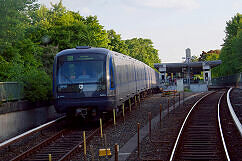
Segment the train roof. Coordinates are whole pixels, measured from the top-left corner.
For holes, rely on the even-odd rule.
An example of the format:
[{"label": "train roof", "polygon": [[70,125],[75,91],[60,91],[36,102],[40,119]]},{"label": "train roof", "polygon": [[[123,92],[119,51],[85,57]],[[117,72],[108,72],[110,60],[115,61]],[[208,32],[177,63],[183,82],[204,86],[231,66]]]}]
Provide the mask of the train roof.
[{"label": "train roof", "polygon": [[116,56],[130,59],[143,64],[150,68],[152,68],[146,64],[145,63],[131,57],[127,55],[124,55],[124,54],[109,50],[105,48],[98,48],[87,46],[77,46],[76,48],[68,49],[63,50],[56,54],[56,57],[58,57],[62,55],[65,55],[79,53],[94,53],[105,54],[105,55],[109,53],[110,52],[111,52],[116,55]]},{"label": "train roof", "polygon": [[110,50],[103,48],[96,48],[85,46],[77,46],[76,48],[68,49],[63,50],[57,54],[56,55],[57,57],[63,55],[73,54],[78,53],[97,53],[104,54],[108,54],[108,53]]}]

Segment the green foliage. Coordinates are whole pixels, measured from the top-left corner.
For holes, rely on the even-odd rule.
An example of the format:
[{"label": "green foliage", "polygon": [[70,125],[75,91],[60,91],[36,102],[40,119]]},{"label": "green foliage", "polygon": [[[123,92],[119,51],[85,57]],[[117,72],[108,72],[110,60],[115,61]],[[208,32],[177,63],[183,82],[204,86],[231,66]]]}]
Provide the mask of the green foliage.
[{"label": "green foliage", "polygon": [[225,31],[226,35],[219,59],[222,60],[222,64],[218,67],[218,76],[222,76],[231,75],[237,73],[242,72],[242,15],[238,13],[237,15],[232,18],[233,19],[229,21],[225,24],[227,24],[226,29]]},{"label": "green foliage", "polygon": [[[202,55],[201,53],[199,58],[197,58],[197,61],[210,61],[219,60],[219,55],[221,51],[219,50],[211,50],[207,52],[203,51],[202,50]],[[218,66],[219,67],[212,68],[211,72],[212,78],[218,77],[220,71],[220,67]],[[201,74],[200,77],[204,77],[202,75],[204,74]]]},{"label": "green foliage", "polygon": [[201,53],[198,59],[198,61],[207,61],[218,60],[220,52],[220,50],[211,50],[207,52],[203,51],[202,50],[202,55]]},{"label": "green foliage", "polygon": [[24,37],[24,31],[29,24],[31,20],[29,19],[27,15],[39,6],[35,2],[34,4],[35,0],[5,0],[0,2],[0,17],[1,15],[0,22],[0,54],[8,60],[9,60],[15,55],[16,51],[15,45],[18,41],[23,39]]},{"label": "green foliage", "polygon": [[227,27],[226,25],[225,31],[226,35],[224,41],[223,47],[222,47],[221,51],[217,50],[212,50],[208,52],[204,52],[200,55],[199,60],[200,61],[201,61],[222,60],[222,64],[212,69],[212,77],[217,77],[231,75],[237,73],[242,72],[242,15],[238,13],[238,14],[233,17],[232,18],[232,19],[227,22],[226,23]]},{"label": "green foliage", "polygon": [[29,34],[35,42],[42,43],[43,45],[47,45],[57,46],[59,51],[64,49],[71,48],[75,47],[79,45],[82,46],[86,46],[103,47],[107,48],[109,42],[108,35],[106,31],[99,23],[96,16],[89,16],[85,18],[78,13],[71,11],[66,10],[61,1],[56,4],[52,4],[52,8],[48,10],[45,6],[41,6],[39,10],[33,15],[39,20],[35,22],[33,29],[32,27],[33,32]]},{"label": "green foliage", "polygon": [[109,49],[127,55],[128,55],[145,63],[151,67],[154,68],[154,63],[160,63],[160,60],[158,54],[158,50],[154,49],[153,44],[153,42],[149,39],[135,38],[128,40],[123,40],[121,39],[121,35],[117,34],[116,33],[114,30],[109,30],[107,31],[108,35],[109,40],[110,38]]},{"label": "green foliage", "polygon": [[198,56],[192,55],[194,56],[192,56],[190,61],[192,62],[196,62],[199,61],[198,58],[199,60]]},{"label": "green foliage", "polygon": [[128,45],[124,42],[126,41],[121,39],[121,35],[119,34],[115,34],[117,33],[113,30],[108,30],[107,33],[108,33],[108,37],[110,41],[111,42],[107,45],[109,45],[109,49],[123,54],[128,55],[129,55]]},{"label": "green foliage", "polygon": [[52,76],[53,67],[54,57],[56,54],[57,52],[58,54],[58,48],[54,46],[49,45],[47,46],[43,46],[42,49],[43,47],[43,52],[41,56],[41,60],[43,64],[43,68],[46,73],[50,76]]},{"label": "green foliage", "polygon": [[134,38],[133,39],[127,40],[124,42],[128,45],[129,55],[130,56],[143,62],[152,67],[154,67],[154,63],[160,63],[160,60],[158,56],[158,50],[153,47],[153,43],[150,39]]},{"label": "green foliage", "polygon": [[25,95],[25,98],[33,102],[39,101],[46,100],[51,97],[51,93],[50,91],[52,86],[51,82],[51,78],[46,74],[46,72],[36,69],[31,69],[27,72],[26,72],[23,78]]},{"label": "green foliage", "polygon": [[9,63],[0,55],[0,80],[6,80],[7,76],[8,78],[8,72],[7,74],[8,70]]},{"label": "green foliage", "polygon": [[14,81],[23,82],[24,84],[24,94],[25,98],[29,100],[34,102],[36,101],[47,100],[51,95],[51,80],[50,76],[48,76],[46,72],[40,68],[39,69],[40,64],[34,57],[33,55],[24,55],[26,56],[17,55],[12,61],[8,63],[5,67],[7,67],[7,74],[5,80],[8,81]]},{"label": "green foliage", "polygon": [[122,40],[120,35],[113,30],[106,31],[102,25],[99,22],[96,16],[83,17],[77,12],[70,11],[65,8],[61,1],[56,4],[50,4],[53,6],[50,9],[44,6],[40,6],[35,0],[0,0],[0,56],[0,81],[15,81],[24,83],[24,92],[25,98],[33,102],[37,101],[46,100],[51,97],[51,82],[53,63],[55,54],[64,49],[73,48],[77,46],[83,46],[104,47],[133,57],[153,67],[153,63],[160,62],[158,55],[158,51],[154,49],[152,41],[148,39],[136,38],[129,40]]},{"label": "green foliage", "polygon": [[193,92],[188,88],[184,88],[184,92]]}]

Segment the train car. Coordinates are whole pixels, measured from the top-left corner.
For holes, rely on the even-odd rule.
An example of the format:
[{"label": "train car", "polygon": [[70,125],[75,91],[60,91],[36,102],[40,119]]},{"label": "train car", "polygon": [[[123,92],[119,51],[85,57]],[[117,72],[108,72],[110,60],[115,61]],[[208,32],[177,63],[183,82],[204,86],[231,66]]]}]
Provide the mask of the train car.
[{"label": "train car", "polygon": [[114,109],[117,109],[124,103],[138,95],[158,87],[158,73],[154,71],[151,67],[137,60],[125,55],[103,48],[94,48],[86,46],[78,46],[77,48],[60,51],[55,57],[53,69],[53,91],[55,102],[55,108],[58,113],[63,113],[79,115],[86,117],[96,117],[105,112],[110,112]]}]

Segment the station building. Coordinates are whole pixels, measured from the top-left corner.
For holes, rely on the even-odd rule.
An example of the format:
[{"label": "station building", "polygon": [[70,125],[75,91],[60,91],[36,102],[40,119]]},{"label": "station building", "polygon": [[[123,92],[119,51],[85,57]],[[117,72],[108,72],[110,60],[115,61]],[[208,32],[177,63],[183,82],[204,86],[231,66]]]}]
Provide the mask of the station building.
[{"label": "station building", "polygon": [[[208,90],[208,86],[211,80],[211,69],[221,64],[222,62],[221,60],[209,61],[204,61],[192,62],[191,59],[191,51],[188,47],[188,49],[186,49],[186,54],[185,61],[182,63],[158,63],[154,64],[154,66],[160,73],[160,79],[162,87],[162,88],[170,90],[174,90],[183,91],[185,87],[186,88],[191,90],[192,91],[197,92],[206,91]],[[199,77],[202,73],[203,77]]]}]

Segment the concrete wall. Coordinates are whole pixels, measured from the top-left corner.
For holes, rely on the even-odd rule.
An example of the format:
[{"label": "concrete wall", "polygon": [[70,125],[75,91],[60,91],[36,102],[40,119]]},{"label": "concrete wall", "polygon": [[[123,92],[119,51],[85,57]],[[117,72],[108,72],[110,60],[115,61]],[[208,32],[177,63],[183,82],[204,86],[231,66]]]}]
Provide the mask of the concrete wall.
[{"label": "concrete wall", "polygon": [[0,142],[4,142],[3,141],[11,138],[31,129],[56,118],[60,116],[60,115],[55,112],[54,106],[49,106],[45,107],[41,107],[27,110],[13,112],[2,114],[0,114]]},{"label": "concrete wall", "polygon": [[193,92],[201,92],[208,91],[208,88],[207,84],[190,84],[190,90]]},{"label": "concrete wall", "polygon": [[[201,92],[208,91],[208,87],[207,84],[190,84],[190,89],[192,93],[193,92]],[[168,86],[168,87],[163,90],[177,90],[177,86]],[[189,87],[185,87],[185,88],[189,88]]]}]

